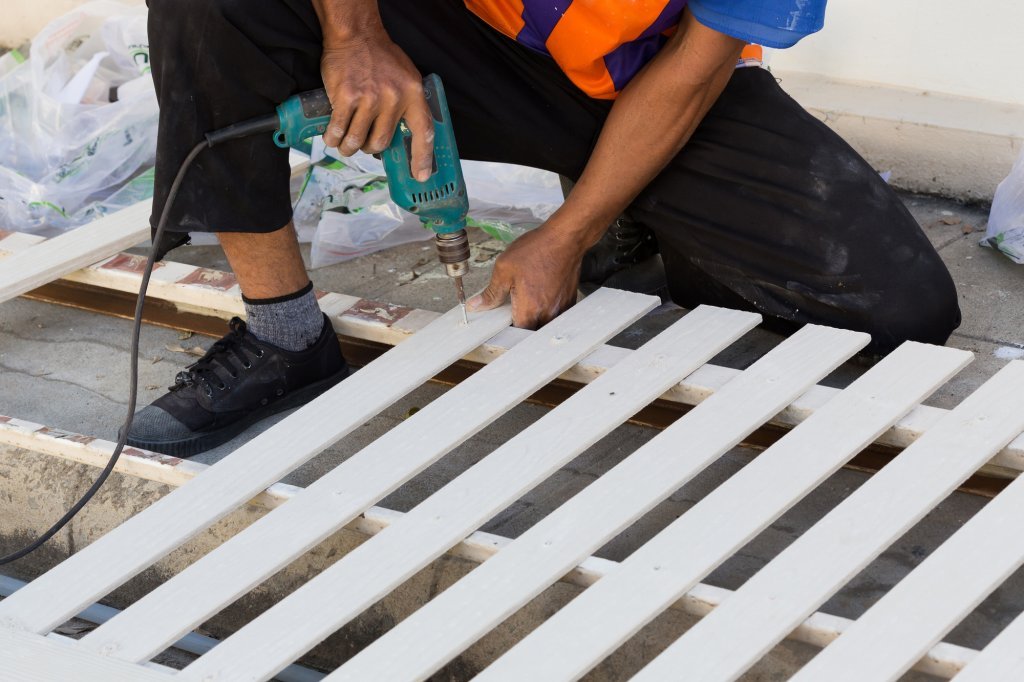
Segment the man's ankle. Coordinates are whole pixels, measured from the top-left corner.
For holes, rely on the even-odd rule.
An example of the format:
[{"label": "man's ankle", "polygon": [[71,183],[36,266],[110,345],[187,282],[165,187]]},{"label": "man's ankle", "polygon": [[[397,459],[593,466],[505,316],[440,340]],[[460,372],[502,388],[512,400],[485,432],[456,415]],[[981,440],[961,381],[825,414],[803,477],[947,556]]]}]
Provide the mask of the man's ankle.
[{"label": "man's ankle", "polygon": [[310,282],[299,290],[283,296],[265,299],[250,299],[243,295],[249,331],[261,341],[289,351],[302,351],[311,346],[319,337],[323,328],[324,318],[318,304],[312,283]]}]

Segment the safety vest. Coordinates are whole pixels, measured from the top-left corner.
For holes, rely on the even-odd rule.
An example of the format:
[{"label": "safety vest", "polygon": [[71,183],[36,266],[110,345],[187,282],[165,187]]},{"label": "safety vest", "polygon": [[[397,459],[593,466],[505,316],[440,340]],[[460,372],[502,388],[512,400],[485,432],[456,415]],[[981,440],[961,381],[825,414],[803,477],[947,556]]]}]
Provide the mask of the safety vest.
[{"label": "safety vest", "polygon": [[680,20],[687,0],[466,0],[467,7],[496,30],[532,49],[550,55],[578,88],[594,98],[613,99],[637,72],[658,52]]}]

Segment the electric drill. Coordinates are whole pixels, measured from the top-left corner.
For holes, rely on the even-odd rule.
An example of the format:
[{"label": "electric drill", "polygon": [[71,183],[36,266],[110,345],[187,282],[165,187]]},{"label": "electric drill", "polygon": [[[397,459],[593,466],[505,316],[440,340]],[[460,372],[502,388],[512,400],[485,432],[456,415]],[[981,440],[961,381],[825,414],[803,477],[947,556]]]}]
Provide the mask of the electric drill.
[{"label": "electric drill", "polygon": [[[411,133],[404,121],[400,122],[388,147],[381,155],[388,182],[390,195],[398,206],[418,217],[424,226],[434,231],[439,259],[454,282],[458,299],[465,320],[465,296],[462,278],[468,272],[469,246],[465,228],[468,209],[468,198],[450,116],[440,78],[434,73],[424,79],[425,96],[433,118],[434,134],[433,168],[430,178],[424,182],[416,181],[411,170]],[[294,95],[277,107],[275,114],[250,120],[207,134],[210,146],[234,138],[274,130],[274,142],[280,147],[310,151],[309,138],[323,134],[330,120],[332,109],[325,90],[319,89]]]}]

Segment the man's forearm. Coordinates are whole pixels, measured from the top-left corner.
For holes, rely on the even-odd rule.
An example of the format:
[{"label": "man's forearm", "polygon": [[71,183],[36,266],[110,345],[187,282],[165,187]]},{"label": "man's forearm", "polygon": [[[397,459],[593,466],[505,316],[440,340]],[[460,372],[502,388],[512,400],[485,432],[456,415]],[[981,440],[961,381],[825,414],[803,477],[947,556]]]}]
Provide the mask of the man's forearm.
[{"label": "man's forearm", "polygon": [[321,25],[325,47],[363,39],[367,36],[384,31],[380,16],[377,0],[311,0]]},{"label": "man's forearm", "polygon": [[676,34],[647,66],[623,91],[612,108],[584,172],[557,215],[562,227],[587,246],[596,242],[611,223],[683,147],[727,83],[743,45],[741,41],[723,35],[701,25],[687,12]]}]

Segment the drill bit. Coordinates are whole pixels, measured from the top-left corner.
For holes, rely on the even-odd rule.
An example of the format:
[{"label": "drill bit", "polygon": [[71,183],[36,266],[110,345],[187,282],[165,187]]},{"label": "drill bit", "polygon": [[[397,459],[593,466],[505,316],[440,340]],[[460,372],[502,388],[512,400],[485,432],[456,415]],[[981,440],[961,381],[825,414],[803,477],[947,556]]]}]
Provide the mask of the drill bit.
[{"label": "drill bit", "polygon": [[465,294],[463,283],[463,279],[461,276],[457,276],[453,278],[455,285],[457,298],[461,308],[464,324],[468,324],[468,319]]}]

